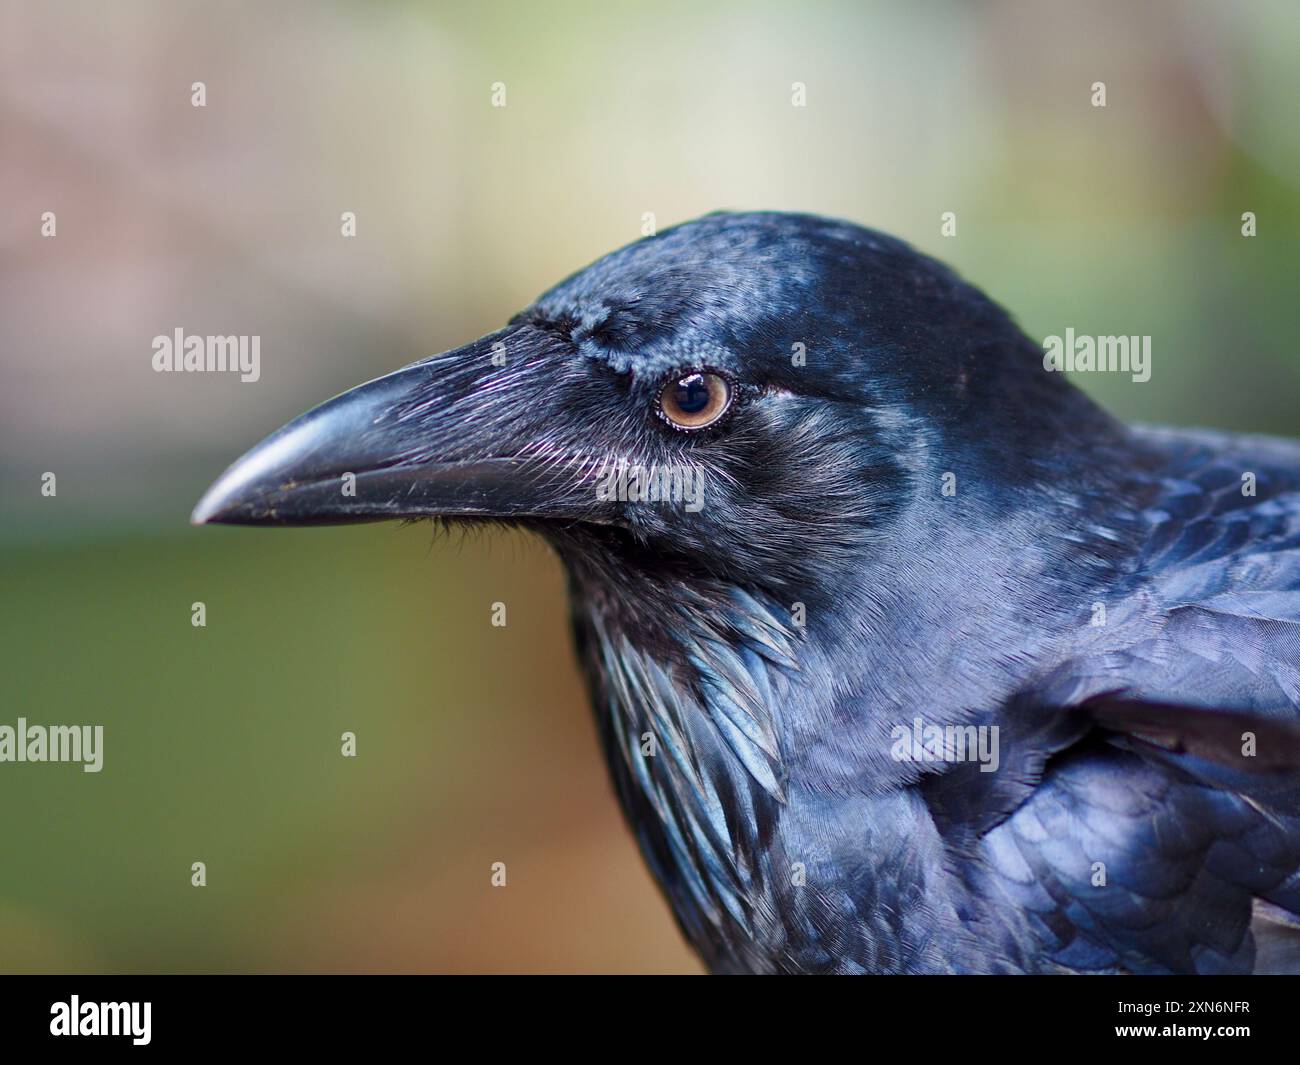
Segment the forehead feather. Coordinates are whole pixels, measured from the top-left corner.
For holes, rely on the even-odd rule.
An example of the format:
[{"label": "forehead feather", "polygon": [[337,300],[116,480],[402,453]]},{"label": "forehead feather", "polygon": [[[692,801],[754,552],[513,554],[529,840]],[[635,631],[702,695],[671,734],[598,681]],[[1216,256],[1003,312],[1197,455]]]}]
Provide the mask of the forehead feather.
[{"label": "forehead feather", "polygon": [[564,324],[582,353],[625,373],[655,374],[686,366],[734,367],[736,342],[759,322],[805,306],[823,272],[827,255],[860,253],[877,235],[858,227],[807,216],[775,214],[711,215],[619,249],[560,283],[539,298],[527,314]]}]

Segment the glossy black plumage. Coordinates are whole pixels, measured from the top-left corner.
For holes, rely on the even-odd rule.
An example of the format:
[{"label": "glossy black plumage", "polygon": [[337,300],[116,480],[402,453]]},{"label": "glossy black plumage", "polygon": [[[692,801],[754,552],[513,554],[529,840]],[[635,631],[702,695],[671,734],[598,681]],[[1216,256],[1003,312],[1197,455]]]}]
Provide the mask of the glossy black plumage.
[{"label": "glossy black plumage", "polygon": [[[343,395],[289,425],[232,467],[198,506],[194,520],[288,524],[430,515],[520,522],[550,539],[570,572],[576,638],[616,788],[646,857],[691,941],[715,970],[851,972],[1233,972],[1294,966],[1300,894],[1300,445],[1270,439],[1124,428],[1043,364],[1042,350],[976,289],[900,242],[860,227],[797,214],[713,215],[617,251],[549,291],[501,332]],[[615,461],[701,468],[707,493],[703,509],[599,499],[592,481]],[[734,380],[736,404],[720,425],[690,436],[655,417],[655,396],[676,372],[707,368]],[[932,726],[997,726],[1000,766],[898,760],[894,732],[920,718]],[[343,473],[355,474],[354,495],[338,491]]]}]

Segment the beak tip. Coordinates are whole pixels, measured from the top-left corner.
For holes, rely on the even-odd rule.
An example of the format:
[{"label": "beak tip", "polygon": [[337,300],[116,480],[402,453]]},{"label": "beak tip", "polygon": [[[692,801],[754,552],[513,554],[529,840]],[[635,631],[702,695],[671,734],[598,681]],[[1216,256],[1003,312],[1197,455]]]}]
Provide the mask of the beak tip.
[{"label": "beak tip", "polygon": [[219,482],[210,487],[202,496],[190,514],[189,521],[192,526],[202,526],[210,524],[220,524],[233,510],[231,495]]},{"label": "beak tip", "polygon": [[216,508],[209,503],[206,495],[195,507],[190,515],[189,522],[192,526],[202,526],[211,523],[216,515]]}]

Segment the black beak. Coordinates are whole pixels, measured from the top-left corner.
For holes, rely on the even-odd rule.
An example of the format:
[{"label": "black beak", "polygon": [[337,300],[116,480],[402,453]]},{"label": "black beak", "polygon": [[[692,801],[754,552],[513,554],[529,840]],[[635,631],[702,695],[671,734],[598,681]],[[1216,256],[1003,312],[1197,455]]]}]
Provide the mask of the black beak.
[{"label": "black beak", "polygon": [[425,360],[347,391],[288,423],[235,462],[209,489],[192,512],[191,523],[306,525],[337,524],[425,516],[602,520],[590,465],[576,455],[561,462],[543,446],[547,432],[544,386],[549,360],[543,358],[546,339],[522,327],[494,334],[464,348]]}]

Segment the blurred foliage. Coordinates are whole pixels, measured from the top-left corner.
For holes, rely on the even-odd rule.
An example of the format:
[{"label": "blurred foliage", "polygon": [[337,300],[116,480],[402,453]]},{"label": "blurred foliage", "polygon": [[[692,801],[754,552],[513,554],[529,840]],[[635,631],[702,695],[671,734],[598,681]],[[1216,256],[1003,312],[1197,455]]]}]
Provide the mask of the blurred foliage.
[{"label": "blurred foliage", "polygon": [[[668,917],[651,892],[609,796],[582,692],[568,660],[559,569],[539,545],[512,537],[429,551],[427,527],[306,531],[265,537],[248,530],[195,530],[189,537],[10,552],[0,567],[6,602],[3,640],[16,693],[8,705],[34,724],[95,722],[105,725],[104,767],[97,775],[70,764],[6,764],[0,774],[0,809],[6,810],[5,859],[0,864],[0,966],[6,969],[225,970],[481,967],[492,969],[690,965]],[[595,913],[620,926],[620,944],[610,944],[589,924]],[[508,626],[489,626],[491,602],[508,598]],[[357,758],[340,756],[343,731],[357,734]],[[207,863],[207,887],[190,886],[193,861]],[[507,864],[507,887],[489,886],[494,861]],[[191,603],[206,602],[207,627],[191,625]],[[591,889],[614,893],[593,907]]]}]

